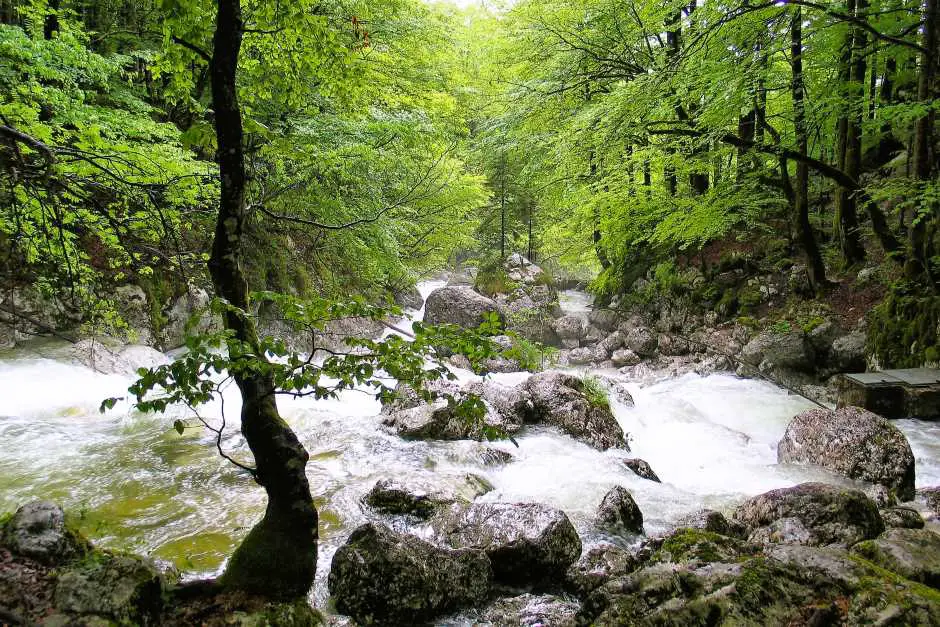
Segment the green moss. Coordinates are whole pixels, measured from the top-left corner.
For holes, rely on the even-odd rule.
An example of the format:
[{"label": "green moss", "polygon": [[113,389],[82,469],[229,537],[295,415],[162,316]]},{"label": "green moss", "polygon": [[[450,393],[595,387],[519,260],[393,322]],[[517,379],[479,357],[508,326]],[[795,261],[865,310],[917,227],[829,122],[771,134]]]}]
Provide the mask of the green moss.
[{"label": "green moss", "polygon": [[683,528],[675,532],[665,540],[661,548],[653,557],[653,561],[678,563],[687,562],[699,562],[703,563],[725,561],[735,561],[743,554],[744,548],[741,542],[735,539],[712,532],[697,529]]},{"label": "green moss", "polygon": [[761,295],[758,287],[754,286],[749,286],[741,289],[738,295],[738,303],[741,311],[746,313],[754,310],[761,303]]},{"label": "green moss", "polygon": [[890,368],[907,367],[918,367],[940,358],[940,339],[938,335],[937,322],[940,318],[940,296],[925,294],[916,284],[900,283],[892,287],[881,304],[874,309],[870,320],[868,338],[869,349],[877,358],[882,367]]}]

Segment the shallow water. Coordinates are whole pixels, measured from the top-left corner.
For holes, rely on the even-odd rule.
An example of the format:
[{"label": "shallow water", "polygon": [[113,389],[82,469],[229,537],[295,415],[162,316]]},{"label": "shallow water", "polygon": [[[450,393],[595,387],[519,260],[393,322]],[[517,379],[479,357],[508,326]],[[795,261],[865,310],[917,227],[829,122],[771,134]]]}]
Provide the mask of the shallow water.
[{"label": "shallow water", "polygon": [[[327,596],[325,579],[333,552],[355,526],[365,519],[358,500],[377,480],[387,477],[422,477],[439,483],[458,482],[469,472],[485,476],[497,487],[484,500],[538,501],[563,508],[583,533],[590,535],[589,518],[605,492],[617,483],[632,491],[644,514],[648,533],[663,530],[680,516],[704,507],[727,510],[750,495],[808,480],[840,481],[820,470],[776,465],[776,445],[791,417],[812,405],[767,383],[722,375],[688,375],[648,386],[627,382],[636,407],[613,406],[618,419],[631,438],[632,454],[614,450],[602,453],[547,428],[528,429],[513,443],[441,442],[406,442],[381,430],[378,401],[353,390],[327,402],[304,399],[281,402],[282,412],[312,454],[308,472],[321,512],[321,557],[314,601],[323,605]],[[263,512],[264,494],[245,474],[216,455],[211,434],[194,427],[180,436],[171,428],[175,417],[188,418],[180,409],[164,415],[144,415],[121,403],[106,414],[97,413],[102,398],[123,395],[131,377],[99,374],[87,368],[34,357],[9,356],[0,363],[0,512],[35,498],[53,499],[79,515],[83,530],[103,545],[145,553],[174,564],[190,578],[219,572],[225,557]],[[917,486],[940,485],[940,424],[906,420],[895,422],[907,434],[917,458]],[[647,459],[664,483],[643,481],[621,464],[629,455]],[[516,457],[512,463],[499,467],[484,466],[480,454],[488,447],[504,448]],[[224,442],[225,449],[244,456],[247,447],[239,435],[230,429]],[[237,416],[239,402],[234,388],[226,391],[226,415]],[[586,298],[576,295],[563,301],[570,311],[585,311]],[[498,382],[517,383],[528,375],[517,373],[493,376]],[[203,414],[215,423],[220,407],[212,406]],[[441,283],[422,284],[425,295]]]}]

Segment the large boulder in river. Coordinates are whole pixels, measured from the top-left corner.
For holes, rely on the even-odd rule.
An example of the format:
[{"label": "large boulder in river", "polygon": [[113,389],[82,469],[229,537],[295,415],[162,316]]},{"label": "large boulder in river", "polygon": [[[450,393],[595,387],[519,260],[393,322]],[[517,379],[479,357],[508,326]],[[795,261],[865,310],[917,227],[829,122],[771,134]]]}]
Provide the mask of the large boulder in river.
[{"label": "large boulder in river", "polygon": [[529,340],[555,346],[561,345],[554,326],[554,320],[561,314],[557,294],[553,289],[546,285],[537,285],[520,288],[507,295],[497,295],[496,301],[504,316],[505,328]]},{"label": "large boulder in river", "polygon": [[743,527],[749,535],[749,541],[765,544],[776,543],[818,546],[823,545],[842,545],[848,547],[860,541],[876,538],[885,528],[876,504],[861,491],[812,482],[788,488],[774,490],[752,498],[741,505],[734,511],[733,521]]},{"label": "large boulder in river", "polygon": [[496,302],[478,293],[468,286],[447,286],[434,291],[426,298],[424,321],[429,324],[454,324],[464,328],[477,328],[489,314],[497,314],[502,320],[502,314]]},{"label": "large boulder in river", "polygon": [[382,514],[414,516],[425,520],[438,511],[457,502],[471,502],[476,498],[493,490],[493,486],[486,479],[474,474],[466,474],[461,481],[452,482],[423,480],[411,477],[406,481],[399,479],[380,479],[363,498],[363,503],[373,510]]},{"label": "large boulder in river", "polygon": [[902,432],[884,418],[859,407],[846,407],[837,410],[813,409],[797,415],[790,423],[778,446],[778,462],[783,463],[802,463],[819,465],[849,478],[884,486],[903,502],[914,499],[915,461],[910,445]]},{"label": "large boulder in river", "polygon": [[534,374],[522,385],[531,397],[533,410],[528,422],[542,423],[559,427],[570,435],[600,450],[618,447],[628,449],[623,431],[613,415],[608,405],[601,405],[587,397],[583,380],[573,375],[556,371],[548,371]]},{"label": "large boulder in river", "polygon": [[433,545],[413,535],[395,532],[381,525],[368,523],[355,529],[347,541],[334,555],[328,580],[329,590],[339,611],[350,616],[362,624],[412,624],[427,621],[443,613],[481,602],[488,595],[492,573],[489,561],[483,551],[472,549],[451,549]]},{"label": "large boulder in river", "polygon": [[633,473],[640,477],[654,482],[661,483],[661,481],[651,467],[648,462],[639,458],[628,458],[623,461],[624,465],[628,467]]},{"label": "large boulder in river", "polygon": [[598,507],[595,523],[599,528],[616,533],[642,534],[643,530],[643,515],[630,492],[621,486],[616,486],[606,493]]},{"label": "large boulder in river", "polygon": [[454,548],[482,549],[490,559],[496,579],[502,583],[513,585],[524,585],[538,583],[561,577],[572,563],[580,556],[582,546],[579,536],[565,513],[560,510],[536,503],[517,504],[477,502],[469,505],[454,505],[431,519],[430,526],[435,541]]},{"label": "large boulder in river", "polygon": [[622,325],[620,330],[623,334],[625,347],[641,357],[651,357],[656,354],[658,347],[658,337],[653,331],[646,327],[640,326],[636,326]]}]

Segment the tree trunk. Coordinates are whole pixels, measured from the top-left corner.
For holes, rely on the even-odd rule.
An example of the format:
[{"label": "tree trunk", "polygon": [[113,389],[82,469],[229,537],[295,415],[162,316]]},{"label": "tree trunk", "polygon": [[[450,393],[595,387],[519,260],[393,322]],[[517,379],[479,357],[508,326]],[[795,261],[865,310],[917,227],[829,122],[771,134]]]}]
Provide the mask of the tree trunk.
[{"label": "tree trunk", "polygon": [[[919,216],[915,216],[910,232],[912,255],[908,275],[922,276],[934,291],[938,291],[938,283],[932,272],[931,260],[934,255],[933,239],[930,235],[933,223],[938,219],[938,208],[935,202],[930,206],[922,207]],[[924,0],[924,5],[922,46],[924,50],[920,57],[920,71],[918,79],[918,101],[928,107],[931,101],[938,47],[937,42],[937,0]],[[914,177],[924,186],[931,177],[933,165],[931,156],[934,115],[931,108],[915,122],[912,152],[912,168]]]},{"label": "tree trunk", "polygon": [[[254,456],[257,482],[267,491],[268,503],[262,520],[254,526],[233,555],[220,581],[226,587],[273,597],[293,597],[306,595],[313,583],[317,558],[318,518],[305,472],[308,453],[278,412],[273,381],[269,375],[241,374],[234,378],[242,396],[241,430]],[[246,184],[242,121],[237,95],[236,77],[243,27],[239,0],[219,0],[211,66],[211,81],[221,187],[218,216],[208,267],[217,295],[242,311],[225,313],[224,322],[237,341],[229,347],[232,361],[265,359],[254,324],[245,312],[249,309],[248,286],[240,264],[246,215],[245,190]]]},{"label": "tree trunk", "polygon": [[500,165],[501,174],[500,178],[501,182],[500,219],[500,256],[501,260],[506,260],[506,254],[505,246],[506,240],[506,156],[504,151],[501,158],[501,167]]},{"label": "tree trunk", "polygon": [[[793,217],[797,240],[804,255],[812,288],[817,291],[827,284],[824,264],[809,221],[808,202],[808,191],[809,169],[807,162],[798,161],[796,167],[796,185],[794,190]],[[804,108],[804,88],[802,54],[802,14],[800,6],[794,6],[791,20],[791,85],[794,113],[794,125],[798,151],[803,154],[808,154],[808,142]]]},{"label": "tree trunk", "polygon": [[[836,159],[838,168],[857,181],[861,168],[861,115],[864,92],[863,84],[866,66],[864,56],[866,37],[861,28],[850,28],[846,37],[840,63],[839,78],[846,92],[846,102],[837,123]],[[865,250],[861,243],[857,214],[857,198],[848,188],[841,186],[836,189],[835,202],[834,231],[846,264],[850,266],[865,260]],[[848,15],[856,15],[856,0],[847,0],[846,11]],[[865,6],[860,0],[859,6]]]},{"label": "tree trunk", "polygon": [[[682,14],[680,9],[666,21],[666,51],[667,59],[670,64],[675,63],[679,55],[681,31],[681,20]],[[663,172],[666,189],[668,194],[674,198],[678,192],[678,181],[674,165],[672,159],[676,152],[674,148],[668,149]]]}]

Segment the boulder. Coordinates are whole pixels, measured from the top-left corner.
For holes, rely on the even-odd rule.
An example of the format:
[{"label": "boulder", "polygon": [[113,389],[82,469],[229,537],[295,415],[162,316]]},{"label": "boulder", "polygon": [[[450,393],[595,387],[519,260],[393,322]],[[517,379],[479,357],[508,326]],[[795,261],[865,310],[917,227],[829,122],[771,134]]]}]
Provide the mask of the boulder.
[{"label": "boulder", "polygon": [[876,539],[861,542],[852,547],[852,552],[862,556],[874,563],[906,578],[936,588],[940,588],[940,535],[933,531],[924,529],[909,529],[896,528],[888,530]]},{"label": "boulder", "polygon": [[623,380],[617,377],[604,375],[597,375],[593,377],[608,393],[608,397],[614,399],[618,402],[626,406],[630,407],[634,406],[634,401],[632,395]]},{"label": "boulder", "polygon": [[629,327],[629,325],[622,325],[620,330],[624,335],[624,346],[632,351],[641,357],[651,357],[655,355],[658,348],[658,337],[653,331],[646,327],[641,326]]},{"label": "boulder", "polygon": [[611,356],[611,359],[616,367],[632,366],[640,363],[641,359],[635,352],[629,349],[623,348],[614,351]]},{"label": "boulder", "polygon": [[190,287],[187,292],[179,297],[168,307],[163,312],[167,322],[160,331],[160,338],[161,348],[168,350],[178,348],[184,345],[187,334],[198,335],[205,333],[219,326],[220,321],[212,315],[209,309],[211,298],[208,292],[202,288]]},{"label": "boulder", "polygon": [[463,286],[472,286],[475,282],[478,273],[478,269],[474,267],[461,267],[456,269],[447,277],[446,287]]},{"label": "boulder", "polygon": [[582,317],[573,314],[569,314],[555,320],[553,324],[556,335],[563,341],[573,341],[577,344],[584,336],[587,330],[585,322]]},{"label": "boulder", "polygon": [[624,576],[635,570],[639,564],[635,556],[624,548],[611,544],[602,544],[591,548],[574,564],[569,569],[566,576],[566,587],[578,596],[583,597],[613,578]]},{"label": "boulder", "polygon": [[914,496],[915,462],[911,447],[902,432],[884,418],[859,407],[847,407],[836,410],[812,409],[797,415],[790,423],[778,446],[778,462],[812,464],[818,465],[850,478],[884,486],[902,501],[912,500]]},{"label": "boulder", "polygon": [[580,609],[580,604],[574,600],[545,594],[538,595],[526,593],[519,596],[499,599],[483,611],[480,622],[474,622],[474,626],[491,625],[495,627],[511,626],[528,627],[576,627],[575,617]]},{"label": "boulder", "polygon": [[[853,559],[845,550],[797,546],[773,546],[761,553],[739,544],[732,560],[723,560],[719,552],[690,552],[688,560],[655,562],[625,576],[612,579],[587,597],[578,616],[578,624],[599,626],[644,625],[797,625],[936,624],[940,617],[940,599],[929,590]],[[674,538],[667,538],[664,544],[678,547],[689,543],[689,530],[678,530]],[[683,555],[682,550],[669,553]],[[717,541],[721,537],[709,533]]]},{"label": "boulder", "polygon": [[593,348],[589,347],[579,347],[571,350],[568,355],[568,363],[572,365],[584,365],[594,363],[595,356],[595,352]]},{"label": "boulder", "polygon": [[449,286],[432,291],[426,300],[424,321],[429,324],[453,324],[465,328],[476,328],[489,314],[497,314],[502,321],[503,316],[496,302],[474,291],[470,286]]},{"label": "boulder", "polygon": [[680,518],[676,523],[676,527],[706,531],[726,536],[732,536],[734,533],[731,525],[724,515],[715,510],[703,509]]},{"label": "boulder", "polygon": [[940,486],[936,486],[932,487],[922,488],[916,490],[916,500],[925,505],[935,514],[940,516]]},{"label": "boulder", "polygon": [[626,340],[625,336],[620,330],[615,330],[605,337],[599,344],[607,354],[611,354],[622,348]]},{"label": "boulder", "polygon": [[590,324],[603,331],[609,332],[616,329],[620,321],[620,316],[616,311],[609,309],[595,309],[590,312],[589,317]]},{"label": "boulder", "polygon": [[368,523],[357,528],[334,555],[328,580],[328,586],[338,611],[363,624],[412,624],[429,620],[444,613],[481,602],[488,595],[492,573],[489,560],[482,551],[473,549],[452,549],[433,545],[415,536],[395,532],[385,526]]},{"label": "boulder", "polygon": [[629,458],[624,460],[623,461],[624,465],[637,475],[645,479],[660,483],[662,482],[646,461],[638,458]]},{"label": "boulder", "polygon": [[784,376],[792,372],[799,373],[812,373],[815,368],[815,353],[805,333],[801,330],[784,333],[776,333],[772,331],[765,331],[759,334],[744,346],[739,356],[745,364],[745,368],[750,367],[756,368],[759,372],[779,377]]},{"label": "boulder", "polygon": [[498,425],[508,433],[515,433],[520,430],[527,417],[532,413],[534,406],[531,398],[521,386],[511,387],[502,385],[488,379],[483,381],[473,382],[464,388],[464,392],[478,396],[488,405],[489,413],[492,417],[487,420],[489,424]]},{"label": "boulder", "polygon": [[431,517],[435,512],[456,502],[471,502],[476,498],[493,490],[493,486],[486,479],[473,474],[467,474],[457,486],[410,478],[406,481],[395,479],[380,479],[363,498],[363,502],[372,509],[380,513],[394,515],[408,515],[424,519]]},{"label": "boulder", "polygon": [[164,585],[162,577],[151,562],[135,555],[96,554],[95,559],[82,560],[66,567],[58,574],[54,597],[54,605],[59,612],[82,616],[94,615],[108,618],[118,624],[152,625],[157,623],[163,604]]},{"label": "boulder", "polygon": [[527,422],[548,424],[558,427],[573,437],[601,450],[617,447],[627,448],[625,435],[608,407],[595,404],[584,394],[584,382],[577,377],[566,373],[555,371],[547,371],[535,374],[523,384],[523,388],[530,396],[533,406],[533,411]]},{"label": "boulder", "polygon": [[524,585],[538,583],[562,576],[581,553],[581,541],[574,527],[563,511],[544,505],[533,503],[518,504],[477,502],[469,505],[454,505],[436,515],[430,522],[431,535],[438,543],[457,549],[476,549],[484,551],[491,561],[494,575],[499,582],[511,585]]},{"label": "boulder", "polygon": [[831,366],[842,372],[865,372],[867,363],[866,354],[867,337],[864,330],[858,329],[833,341],[829,350],[829,360]]},{"label": "boulder", "polygon": [[886,528],[895,528],[920,529],[924,527],[925,523],[920,513],[915,509],[909,507],[899,506],[881,509],[880,512]]},{"label": "boulder", "polygon": [[605,494],[598,508],[595,518],[595,524],[599,528],[616,533],[643,534],[643,515],[629,491],[620,486],[616,486]]},{"label": "boulder", "polygon": [[8,548],[15,554],[30,558],[47,565],[54,565],[84,554],[90,549],[90,545],[67,527],[63,510],[54,503],[46,501],[37,501],[26,504],[18,509],[3,528],[2,544]]},{"label": "boulder", "polygon": [[690,350],[690,343],[686,340],[670,334],[660,334],[658,337],[658,351],[661,355],[668,356],[683,356],[689,354]]},{"label": "boulder", "polygon": [[741,525],[752,542],[809,545],[813,546],[828,545],[850,546],[860,541],[876,538],[885,528],[876,504],[861,491],[812,482],[788,488],[774,490],[749,499],[733,512],[733,521]]},{"label": "boulder", "polygon": [[394,300],[395,304],[404,309],[417,310],[421,308],[424,303],[424,299],[417,287],[413,286],[399,290],[394,293]]}]

